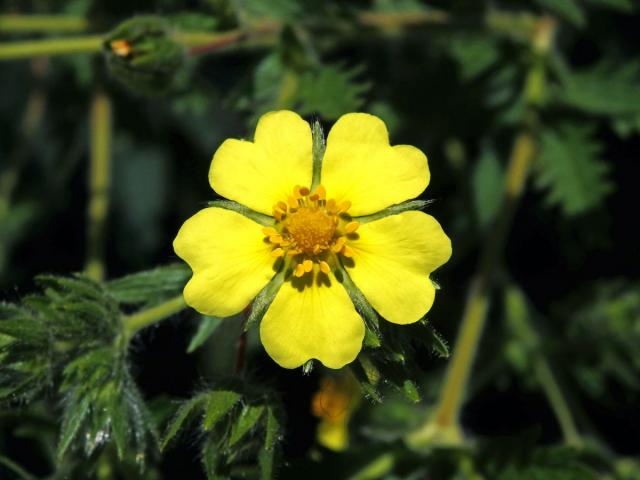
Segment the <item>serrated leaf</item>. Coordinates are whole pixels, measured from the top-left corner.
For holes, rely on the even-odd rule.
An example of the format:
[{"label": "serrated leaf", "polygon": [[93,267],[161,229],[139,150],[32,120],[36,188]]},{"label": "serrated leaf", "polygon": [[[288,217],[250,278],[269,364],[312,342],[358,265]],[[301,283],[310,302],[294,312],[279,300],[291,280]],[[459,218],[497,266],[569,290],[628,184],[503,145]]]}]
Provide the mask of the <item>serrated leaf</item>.
[{"label": "serrated leaf", "polygon": [[609,168],[599,156],[604,148],[593,138],[593,129],[588,126],[572,124],[563,124],[553,130],[548,129],[543,132],[540,148],[540,152],[536,165],[536,175],[535,182],[537,187],[547,191],[547,204],[560,206],[566,216],[581,214],[601,204],[606,196],[613,188],[608,178]]},{"label": "serrated leaf", "polygon": [[557,96],[558,101],[564,104],[581,110],[588,113],[613,116],[628,115],[636,115],[640,113],[640,62],[636,60],[623,63],[616,63],[606,60],[588,68],[572,71],[558,59],[554,65],[561,82],[561,90]]},{"label": "serrated leaf", "polygon": [[105,287],[107,292],[120,304],[154,304],[180,294],[191,274],[190,270],[185,264],[173,264],[125,276],[107,283]]},{"label": "serrated leaf", "polygon": [[268,406],[265,430],[265,438],[264,445],[259,454],[259,462],[262,480],[271,480],[274,476],[274,467],[276,451],[276,447],[280,433],[280,424],[273,408],[269,407]]},{"label": "serrated leaf", "polygon": [[161,441],[161,450],[165,450],[167,446],[180,430],[187,419],[193,412],[194,410],[207,400],[205,395],[199,395],[192,398],[180,406],[167,428],[163,438]]},{"label": "serrated leaf", "polygon": [[58,460],[61,460],[74,439],[87,415],[88,415],[91,404],[91,399],[88,397],[84,397],[76,403],[74,402],[65,409],[65,416],[61,428],[60,438],[58,443],[57,454]]},{"label": "serrated leaf", "polygon": [[187,353],[191,353],[203,345],[216,330],[220,326],[222,319],[217,317],[201,316],[197,331],[192,338],[187,349]]},{"label": "serrated leaf", "polygon": [[362,73],[362,69],[358,68],[346,70],[336,65],[321,66],[318,70],[304,72],[299,78],[294,104],[298,105],[299,112],[304,115],[318,114],[328,120],[334,120],[346,113],[360,110],[364,102],[364,96],[371,86],[367,83],[358,82],[356,78]]},{"label": "serrated leaf", "polygon": [[241,395],[234,391],[214,391],[207,395],[205,410],[205,416],[202,425],[205,430],[210,430],[224,415],[228,414],[240,399]]},{"label": "serrated leaf", "polygon": [[255,406],[253,405],[245,405],[240,414],[233,424],[228,442],[228,447],[232,447],[239,441],[254,427],[264,412],[264,405]]}]

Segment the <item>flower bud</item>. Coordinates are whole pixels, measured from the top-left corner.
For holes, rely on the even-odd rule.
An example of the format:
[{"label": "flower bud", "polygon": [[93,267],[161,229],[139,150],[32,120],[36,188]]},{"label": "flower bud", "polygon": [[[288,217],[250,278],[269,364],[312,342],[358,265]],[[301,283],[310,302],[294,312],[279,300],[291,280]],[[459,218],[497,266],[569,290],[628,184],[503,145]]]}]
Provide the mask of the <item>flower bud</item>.
[{"label": "flower bud", "polygon": [[183,46],[170,35],[170,27],[166,21],[160,17],[154,16],[142,16],[130,19],[122,23],[111,32],[105,40],[104,47],[107,63],[113,76],[132,90],[139,93],[151,95],[163,93],[170,88],[178,70],[183,64],[185,53]]}]

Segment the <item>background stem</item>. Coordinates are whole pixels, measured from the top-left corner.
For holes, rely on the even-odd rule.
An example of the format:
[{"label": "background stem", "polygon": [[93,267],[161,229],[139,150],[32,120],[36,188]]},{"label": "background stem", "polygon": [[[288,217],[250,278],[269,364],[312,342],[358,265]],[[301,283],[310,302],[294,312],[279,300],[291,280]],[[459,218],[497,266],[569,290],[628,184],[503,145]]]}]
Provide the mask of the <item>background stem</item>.
[{"label": "background stem", "polygon": [[459,333],[441,392],[432,416],[425,425],[407,437],[407,441],[413,448],[418,448],[436,439],[448,443],[459,443],[463,440],[459,422],[460,413],[472,367],[485,324],[490,301],[489,297],[491,288],[518,201],[522,195],[536,151],[537,107],[541,104],[544,97],[546,66],[545,58],[551,48],[556,26],[554,19],[550,17],[541,17],[535,27],[530,47],[536,58],[530,68],[524,88],[525,99],[527,106],[523,118],[523,127],[514,140],[505,178],[502,203],[495,224],[483,245],[478,270],[473,279],[465,308]]},{"label": "background stem", "polygon": [[88,29],[89,23],[86,18],[68,15],[42,15],[32,14],[28,15],[16,14],[5,14],[0,16],[0,33],[77,33],[82,32]]},{"label": "background stem", "polygon": [[111,103],[106,94],[98,90],[94,95],[91,107],[90,118],[90,159],[88,180],[89,200],[87,215],[87,255],[85,269],[88,276],[93,279],[99,281],[103,279],[105,274],[104,261],[105,244],[104,240],[109,203],[111,140]]},{"label": "background stem", "polygon": [[0,60],[8,60],[19,59],[42,56],[48,56],[65,55],[83,53],[95,53],[100,51],[102,47],[103,35],[90,35],[70,38],[56,38],[5,43],[0,43]]}]

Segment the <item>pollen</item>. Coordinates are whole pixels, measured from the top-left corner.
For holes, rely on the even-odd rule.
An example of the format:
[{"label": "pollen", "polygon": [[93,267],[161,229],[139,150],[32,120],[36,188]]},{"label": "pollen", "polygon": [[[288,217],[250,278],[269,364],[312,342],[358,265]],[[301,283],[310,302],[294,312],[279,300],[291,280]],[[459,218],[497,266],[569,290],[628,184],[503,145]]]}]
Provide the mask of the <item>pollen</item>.
[{"label": "pollen", "polygon": [[294,276],[301,277],[310,272],[317,271],[327,274],[331,271],[331,265],[337,255],[352,257],[354,252],[347,244],[359,226],[358,222],[351,219],[347,212],[352,204],[347,200],[337,203],[335,199],[327,198],[327,190],[321,184],[313,190],[305,186],[295,185],[286,201],[278,201],[273,207],[273,215],[276,221],[274,227],[266,227],[261,229],[267,240],[273,247],[271,253],[274,258],[290,259]]}]

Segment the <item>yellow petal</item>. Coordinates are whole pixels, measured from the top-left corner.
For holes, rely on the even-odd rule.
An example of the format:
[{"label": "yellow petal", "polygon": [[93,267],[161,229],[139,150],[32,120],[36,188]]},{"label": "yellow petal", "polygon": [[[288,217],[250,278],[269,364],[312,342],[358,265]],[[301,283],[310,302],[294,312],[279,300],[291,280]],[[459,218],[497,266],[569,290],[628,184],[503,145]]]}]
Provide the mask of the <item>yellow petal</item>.
[{"label": "yellow petal", "polygon": [[287,199],[295,185],[310,185],[312,173],[312,145],[311,130],[309,124],[293,111],[277,111],[265,114],[260,119],[256,128],[253,142],[231,139],[225,141],[214,154],[209,173],[209,181],[213,189],[220,195],[243,204],[256,211],[271,215],[274,203]]},{"label": "yellow petal", "polygon": [[318,424],[317,436],[318,442],[325,447],[334,451],[343,451],[348,448],[349,440],[349,433],[347,421],[341,422],[331,422],[323,420]]},{"label": "yellow petal", "polygon": [[231,316],[243,310],[274,275],[274,259],[270,254],[271,247],[265,241],[260,225],[238,213],[220,208],[206,208],[198,212],[184,223],[173,243],[176,254],[189,264],[194,273],[184,290],[185,301],[202,314],[223,317]]},{"label": "yellow petal", "polygon": [[353,251],[353,262],[347,264],[348,272],[352,279],[375,309],[388,321],[399,324],[413,323],[423,317],[430,309],[434,301],[435,289],[428,275],[451,257],[451,243],[438,222],[431,216],[419,211],[408,211],[368,223],[362,224],[358,230],[359,238],[349,243]]},{"label": "yellow petal", "polygon": [[379,211],[389,206],[417,197],[428,186],[430,175],[426,156],[417,148],[407,145],[390,146],[387,129],[383,121],[372,115],[361,113],[351,113],[343,116],[337,121],[329,133],[323,162],[321,180],[327,191],[328,196],[336,199],[338,204],[344,201],[351,201],[352,206],[348,213],[354,216],[365,215]]},{"label": "yellow petal", "polygon": [[361,348],[364,335],[364,322],[356,311],[344,287],[331,275],[318,272],[315,276],[308,274],[301,278],[292,277],[283,284],[261,322],[260,329],[261,340],[268,354],[280,365],[285,368],[296,368],[311,359],[317,359],[330,368],[340,368],[354,360]]}]

